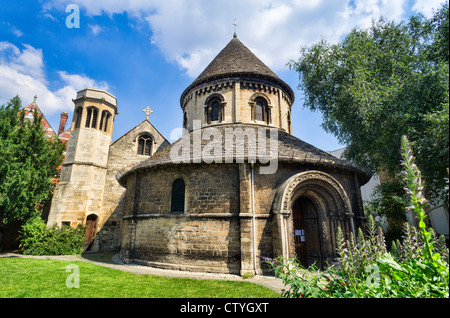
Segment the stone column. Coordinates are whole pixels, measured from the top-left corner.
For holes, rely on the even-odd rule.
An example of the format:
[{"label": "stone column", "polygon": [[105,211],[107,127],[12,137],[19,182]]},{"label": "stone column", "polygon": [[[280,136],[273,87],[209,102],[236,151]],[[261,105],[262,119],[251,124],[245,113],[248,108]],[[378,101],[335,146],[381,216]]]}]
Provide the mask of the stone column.
[{"label": "stone column", "polygon": [[240,271],[241,275],[248,273],[254,274],[255,271],[253,261],[253,252],[252,229],[252,225],[251,186],[251,176],[250,165],[246,163],[239,164],[240,200],[240,211],[239,215],[240,219],[240,233],[241,255],[241,269]]}]

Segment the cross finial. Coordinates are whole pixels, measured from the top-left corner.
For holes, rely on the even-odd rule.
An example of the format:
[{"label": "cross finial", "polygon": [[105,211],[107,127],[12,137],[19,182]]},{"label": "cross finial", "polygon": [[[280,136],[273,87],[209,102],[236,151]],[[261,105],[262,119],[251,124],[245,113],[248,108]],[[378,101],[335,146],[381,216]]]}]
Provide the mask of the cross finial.
[{"label": "cross finial", "polygon": [[235,24],[233,24],[235,28],[234,27],[235,31],[234,29],[234,36],[232,37],[237,38],[237,28],[238,24],[237,26],[237,20],[235,16],[234,23]]},{"label": "cross finial", "polygon": [[146,120],[148,120],[150,114],[154,112],[149,108],[151,107],[148,107],[143,110],[143,111],[146,115]]}]

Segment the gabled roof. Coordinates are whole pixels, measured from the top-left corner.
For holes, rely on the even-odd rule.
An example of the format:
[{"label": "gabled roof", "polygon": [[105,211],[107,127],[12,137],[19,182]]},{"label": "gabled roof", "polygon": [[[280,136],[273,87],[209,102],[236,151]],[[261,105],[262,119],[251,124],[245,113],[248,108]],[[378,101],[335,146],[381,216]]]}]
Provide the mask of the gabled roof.
[{"label": "gabled roof", "polygon": [[23,110],[25,113],[25,117],[31,120],[33,119],[33,112],[36,111],[36,112],[40,117],[41,115],[41,125],[44,131],[45,135],[50,138],[57,135],[46,119],[44,115],[36,103],[36,99],[37,97],[36,95],[33,101],[33,102],[26,106]]},{"label": "gabled roof", "polygon": [[181,99],[183,99],[184,95],[190,90],[195,87],[202,84],[216,79],[232,77],[248,77],[268,80],[282,87],[290,96],[293,102],[294,98],[294,94],[291,88],[283,81],[236,37],[234,37],[216,57],[212,61],[205,69],[183,93]]},{"label": "gabled roof", "polygon": [[117,143],[128,134],[140,126],[144,124],[149,124],[152,129],[157,133],[169,144],[171,143],[159,132],[159,130],[147,119],[146,119],[140,123],[121,136],[116,140],[112,142],[111,146]]}]

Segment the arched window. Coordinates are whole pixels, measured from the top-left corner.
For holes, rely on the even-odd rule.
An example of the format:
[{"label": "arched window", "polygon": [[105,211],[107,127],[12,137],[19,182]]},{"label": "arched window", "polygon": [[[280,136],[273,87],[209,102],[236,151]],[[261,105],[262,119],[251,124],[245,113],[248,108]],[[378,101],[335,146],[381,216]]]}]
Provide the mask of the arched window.
[{"label": "arched window", "polygon": [[213,102],[211,108],[211,121],[217,121],[219,120],[219,116],[220,104],[217,100]]},{"label": "arched window", "polygon": [[265,112],[264,107],[265,109],[263,102],[261,100],[257,100],[256,103],[256,120],[259,121],[264,121],[265,119]]},{"label": "arched window", "polygon": [[185,183],[183,179],[177,179],[173,182],[172,186],[171,207],[171,212],[174,213],[184,213],[185,203]]},{"label": "arched window", "polygon": [[291,129],[291,125],[292,125],[290,112],[288,112],[287,115],[288,127],[288,131],[291,135],[292,132]]},{"label": "arched window", "polygon": [[257,98],[253,104],[253,108],[252,112],[253,116],[253,120],[259,122],[263,122],[267,124],[270,124],[271,120],[270,108],[267,103],[265,99],[261,98]]},{"label": "arched window", "polygon": [[206,118],[207,124],[210,124],[214,122],[221,122],[223,119],[223,107],[220,99],[216,97],[211,99],[208,103],[205,108],[206,114]]},{"label": "arched window", "polygon": [[88,107],[87,110],[86,122],[85,127],[88,128],[96,128],[97,124],[98,113],[98,109],[95,107]]},{"label": "arched window", "polygon": [[151,154],[153,138],[150,135],[146,134],[145,134],[138,137],[138,149],[137,154],[140,155],[150,156]]},{"label": "arched window", "polygon": [[82,113],[83,109],[82,107],[78,107],[75,111],[75,129],[76,129],[80,128]]},{"label": "arched window", "polygon": [[108,127],[109,121],[112,115],[111,114],[109,111],[104,110],[102,113],[100,124],[99,130],[106,132]]},{"label": "arched window", "polygon": [[185,111],[183,115],[183,128],[187,128],[187,112]]}]

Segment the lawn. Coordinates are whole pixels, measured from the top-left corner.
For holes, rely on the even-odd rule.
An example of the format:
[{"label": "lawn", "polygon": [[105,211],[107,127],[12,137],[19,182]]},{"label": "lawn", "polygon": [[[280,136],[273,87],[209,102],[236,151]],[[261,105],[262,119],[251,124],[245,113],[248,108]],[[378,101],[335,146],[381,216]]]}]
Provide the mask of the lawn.
[{"label": "lawn", "polygon": [[[63,261],[46,259],[0,258],[0,298],[280,298],[279,294],[262,286],[242,281],[222,281],[161,277],[149,275],[140,275],[104,267],[81,261]],[[75,272],[74,268],[79,270],[79,287],[76,288]]]}]

